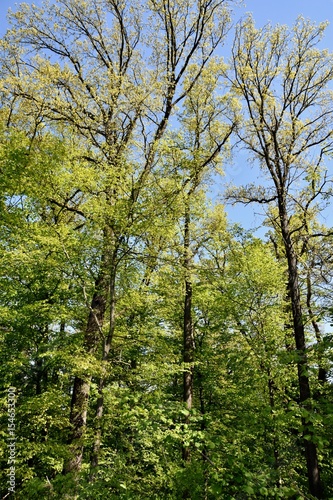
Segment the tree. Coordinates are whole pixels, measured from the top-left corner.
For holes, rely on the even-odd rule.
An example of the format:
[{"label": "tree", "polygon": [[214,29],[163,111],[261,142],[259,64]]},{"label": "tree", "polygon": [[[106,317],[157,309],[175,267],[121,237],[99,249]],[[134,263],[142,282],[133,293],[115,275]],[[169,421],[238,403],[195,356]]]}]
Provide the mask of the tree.
[{"label": "tree", "polygon": [[304,229],[306,222],[298,219],[298,205],[308,208],[312,202],[317,202],[326,192],[328,182],[324,160],[325,156],[332,148],[332,136],[331,119],[333,111],[331,93],[328,86],[333,76],[330,53],[317,47],[325,28],[324,23],[318,26],[299,18],[291,31],[281,26],[255,29],[253,19],[249,18],[238,26],[233,49],[231,85],[237,95],[241,96],[245,105],[246,119],[238,134],[243,143],[268,176],[267,185],[248,187],[240,190],[236,195],[237,200],[247,203],[256,202],[275,205],[273,225],[278,231],[282,239],[285,258],[288,266],[288,296],[291,307],[297,359],[300,404],[303,409],[303,443],[308,473],[310,492],[318,498],[323,494],[319,474],[318,457],[313,428],[307,417],[311,411],[311,395],[304,323],[304,313],[301,296],[299,255],[297,251],[296,236]]},{"label": "tree", "polygon": [[[0,243],[2,256],[0,268],[1,292],[1,370],[2,388],[6,391],[8,386],[16,386],[18,399],[17,404],[16,434],[18,439],[16,470],[17,485],[27,484],[26,495],[31,494],[32,483],[37,491],[45,474],[51,481],[57,473],[66,454],[66,428],[68,424],[68,406],[70,402],[71,378],[77,369],[81,370],[84,363],[89,366],[89,360],[83,360],[77,344],[77,335],[72,335],[79,330],[86,313],[81,288],[63,251],[64,244],[87,282],[87,291],[92,285],[85,264],[92,259],[90,237],[75,230],[76,222],[69,212],[52,211],[46,202],[47,196],[53,195],[60,189],[68,168],[73,168],[75,163],[69,152],[71,148],[62,141],[47,134],[35,136],[33,143],[24,131],[2,127],[0,159],[1,165],[1,191],[3,199],[3,209],[0,216]],[[6,457],[2,457],[2,469],[4,475],[8,466]],[[3,474],[1,481],[4,488],[7,481]],[[3,411],[2,422],[7,427]]]},{"label": "tree", "polygon": [[[168,163],[166,175],[172,179],[174,175],[177,180],[175,190],[180,198],[181,211],[180,215],[183,220],[183,260],[184,287],[185,291],[183,313],[183,359],[184,365],[183,388],[183,400],[189,413],[192,409],[193,397],[193,384],[195,353],[195,335],[192,315],[193,305],[192,299],[193,293],[193,287],[192,278],[195,258],[204,240],[210,237],[203,229],[203,235],[193,236],[193,225],[200,225],[200,216],[195,207],[203,197],[210,179],[218,173],[216,171],[229,152],[228,141],[237,123],[237,109],[228,94],[221,96],[217,94],[222,74],[223,62],[216,60],[212,60],[207,65],[187,96],[184,105],[184,112],[178,116],[182,130],[170,137],[166,136],[166,142],[163,152],[163,161]],[[189,447],[183,447],[183,458],[185,462],[189,460]],[[187,78],[191,81],[197,72],[195,65]],[[234,107],[234,114],[229,122],[226,118],[227,112],[231,112]],[[195,221],[191,220],[193,215]]]},{"label": "tree", "polygon": [[[124,242],[131,234],[136,209],[142,189],[154,166],[157,145],[164,133],[176,106],[180,105],[200,76],[207,63],[225,35],[230,21],[226,2],[222,0],[203,0],[197,3],[187,0],[180,4],[164,0],[160,2],[153,1],[139,7],[133,3],[125,5],[117,0],[95,0],[89,3],[78,0],[61,0],[54,4],[46,4],[41,8],[25,5],[12,17],[13,26],[2,42],[7,54],[1,68],[4,79],[3,92],[9,105],[7,121],[14,123],[16,110],[23,102],[38,124],[54,130],[57,123],[79,136],[83,146],[78,156],[94,176],[76,185],[66,198],[49,200],[51,204],[87,220],[93,216],[87,205],[83,211],[80,205],[86,192],[100,203],[101,209],[98,214],[101,243],[100,264],[89,309],[83,344],[86,354],[108,359],[115,327],[115,303],[117,267],[126,249]],[[70,420],[72,427],[70,442],[72,446],[71,458],[65,466],[65,472],[76,472],[81,468],[91,377],[83,374],[75,376],[73,389]],[[196,70],[188,80],[187,76],[192,62],[196,62]],[[106,334],[105,317],[107,309],[109,317]],[[102,407],[97,411],[102,415]]]}]

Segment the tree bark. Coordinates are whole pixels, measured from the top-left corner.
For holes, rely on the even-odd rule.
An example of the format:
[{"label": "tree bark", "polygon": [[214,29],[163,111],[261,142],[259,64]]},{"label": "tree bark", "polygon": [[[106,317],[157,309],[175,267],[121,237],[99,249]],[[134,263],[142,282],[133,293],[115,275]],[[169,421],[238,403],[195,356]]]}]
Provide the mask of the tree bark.
[{"label": "tree bark", "polygon": [[[90,466],[91,466],[91,472],[90,479],[92,480],[94,476],[93,470],[98,467],[100,453],[102,432],[101,425],[104,408],[104,398],[103,391],[106,380],[106,373],[105,376],[100,378],[98,390],[98,396],[95,420],[95,436]],[[116,302],[115,297],[116,289],[115,291],[116,283],[116,252],[114,252],[111,265],[110,282],[110,301],[109,308],[110,306],[109,319],[109,330],[108,335],[103,345],[103,350],[102,359],[105,364],[107,362],[113,339],[115,327],[115,308]]]},{"label": "tree bark", "polygon": [[[295,342],[297,351],[297,366],[300,400],[300,404],[306,411],[311,411],[311,393],[308,372],[308,363],[307,359],[302,307],[300,293],[298,265],[296,253],[292,241],[285,203],[285,200],[279,198],[279,213],[283,240],[288,264],[288,290],[291,304]],[[313,430],[311,426],[304,417],[302,417],[303,437],[303,443],[307,468],[307,473],[310,492],[317,498],[321,498],[322,492],[316,444],[313,441]]]},{"label": "tree bark", "polygon": [[[190,411],[192,407],[193,397],[193,372],[194,350],[193,332],[192,309],[192,285],[190,273],[191,267],[190,240],[190,213],[189,204],[187,201],[185,211],[184,249],[185,290],[184,309],[183,336],[183,360],[186,368],[185,368],[183,376],[183,400],[187,408]],[[187,462],[190,460],[190,452],[189,447],[183,445],[182,456],[184,461]],[[184,423],[189,424],[189,417],[187,416]]]},{"label": "tree bark", "polygon": [[[70,422],[72,429],[68,441],[70,445],[70,458],[64,466],[63,473],[76,473],[80,471],[82,463],[86,425],[88,404],[91,381],[91,376],[87,375],[86,377],[80,376],[75,376],[71,403]],[[95,285],[95,291],[92,300],[85,333],[84,344],[84,350],[89,355],[94,354],[100,344],[102,336],[101,329],[103,325],[109,292],[110,282],[109,273],[110,253],[112,251],[106,242],[101,260],[100,270]],[[105,238],[108,231],[104,231]]]}]

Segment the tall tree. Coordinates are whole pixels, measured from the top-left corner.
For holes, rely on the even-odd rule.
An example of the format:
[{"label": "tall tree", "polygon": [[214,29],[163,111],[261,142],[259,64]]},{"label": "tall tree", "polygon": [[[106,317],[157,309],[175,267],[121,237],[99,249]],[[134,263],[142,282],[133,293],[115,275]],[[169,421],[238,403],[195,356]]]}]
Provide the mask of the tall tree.
[{"label": "tall tree", "polygon": [[[239,190],[236,196],[240,201],[273,204],[276,208],[274,224],[281,236],[288,269],[288,295],[291,307],[297,358],[300,404],[304,411],[303,424],[303,439],[310,491],[318,499],[322,494],[318,461],[318,454],[312,426],[306,416],[311,410],[311,395],[304,322],[304,313],[301,296],[299,258],[295,237],[304,227],[303,222],[299,224],[297,204],[309,204],[324,194],[326,183],[324,157],[332,148],[332,134],[331,121],[333,109],[328,86],[333,77],[332,56],[325,50],[320,50],[318,46],[325,28],[324,24],[317,26],[299,17],[291,32],[285,27],[266,27],[256,30],[253,19],[249,18],[238,26],[233,49],[231,85],[235,92],[243,98],[246,117],[243,128],[238,132],[241,140],[268,175],[267,185],[247,187]],[[301,197],[298,186],[303,190]]]},{"label": "tall tree", "polygon": [[[192,409],[193,399],[193,384],[195,353],[195,338],[192,314],[193,306],[193,276],[194,260],[203,240],[209,237],[204,230],[202,235],[195,235],[192,230],[196,225],[200,225],[200,217],[195,206],[201,203],[210,180],[215,176],[225,157],[230,153],[228,142],[231,135],[237,125],[237,108],[228,94],[220,95],[223,64],[220,60],[214,59],[209,62],[185,98],[183,113],[179,113],[179,119],[182,130],[172,136],[166,138],[166,143],[163,149],[163,161],[167,163],[167,174],[170,179],[174,177],[177,181],[174,193],[180,197],[181,210],[179,215],[183,221],[183,254],[182,258],[184,279],[183,332],[183,360],[184,364],[183,387],[183,400],[189,413]],[[190,82],[197,74],[197,67],[193,66],[188,76]],[[183,450],[183,458],[185,462],[189,460],[189,449],[185,446]],[[230,120],[226,120],[232,111],[235,111]]]},{"label": "tall tree", "polygon": [[[88,193],[100,201],[103,210],[99,211],[101,247],[100,261],[84,337],[83,346],[88,355],[107,357],[113,338],[115,314],[111,312],[105,334],[105,316],[107,309],[114,310],[117,267],[124,250],[123,241],[130,233],[140,193],[154,165],[157,145],[163,135],[176,106],[180,105],[199,77],[217,47],[225,36],[230,20],[227,7],[230,2],[218,0],[185,1],[181,4],[167,0],[149,2],[139,6],[134,3],[126,4],[117,0],[94,0],[88,3],[81,0],[61,0],[41,7],[22,5],[19,11],[11,16],[13,27],[2,40],[7,55],[1,66],[5,79],[3,89],[10,104],[8,121],[13,121],[17,109],[23,101],[33,116],[38,116],[38,123],[54,129],[55,124],[61,123],[82,139],[83,150],[79,155],[94,172],[93,183],[87,186]],[[72,398],[70,422],[72,426],[70,441],[72,445],[71,455],[64,472],[75,472],[81,469],[91,377],[82,374],[75,377]],[[87,220],[90,216],[89,209],[81,210],[76,200],[84,190],[80,184],[64,199],[51,199],[52,203],[63,210],[74,212]],[[192,62],[196,62],[196,71],[187,79]]]}]

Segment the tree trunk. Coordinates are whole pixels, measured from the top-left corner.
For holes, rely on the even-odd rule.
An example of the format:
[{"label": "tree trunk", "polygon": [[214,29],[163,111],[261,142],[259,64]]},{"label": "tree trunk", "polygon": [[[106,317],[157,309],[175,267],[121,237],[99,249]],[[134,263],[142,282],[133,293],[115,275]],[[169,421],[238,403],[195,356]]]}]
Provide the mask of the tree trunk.
[{"label": "tree trunk", "polygon": [[[192,310],[192,285],[190,273],[191,266],[190,243],[190,210],[187,202],[185,213],[184,249],[185,290],[184,311],[183,334],[183,360],[186,367],[183,376],[183,400],[185,403],[188,410],[190,411],[192,407],[193,395],[193,371],[194,349],[193,333]],[[189,447],[183,445],[182,456],[184,461],[186,462],[190,460],[190,452]],[[189,424],[189,417],[186,417],[185,423]]]},{"label": "tree trunk", "polygon": [[[101,444],[102,432],[102,420],[104,409],[104,398],[103,391],[106,381],[106,369],[105,371],[105,376],[99,380],[98,393],[95,421],[95,435],[93,449],[91,454],[90,463],[91,472],[90,473],[90,481],[94,481],[94,470],[98,467]],[[110,287],[109,291],[110,295],[109,306],[109,330],[108,335],[103,345],[102,359],[104,363],[107,363],[115,329],[115,318],[116,296],[116,285],[117,249],[114,250],[110,264],[111,269],[110,274]],[[157,253],[152,264],[146,268],[145,274],[142,280],[142,286],[148,286],[150,281],[150,277],[155,267],[157,260]],[[132,365],[134,369],[136,365],[136,360],[132,360]]]},{"label": "tree trunk", "polygon": [[[293,244],[284,200],[279,200],[279,211],[282,235],[288,263],[288,290],[291,304],[293,321],[293,327],[297,352],[297,364],[299,388],[300,400],[300,404],[306,411],[311,411],[311,394],[308,373],[308,364],[306,352],[305,335],[303,319],[303,314],[300,296],[298,265],[297,259]],[[318,462],[317,449],[312,439],[313,433],[313,428],[304,417],[302,417],[303,437],[303,444],[306,458],[309,487],[311,494],[317,498],[321,498],[322,492]]]},{"label": "tree trunk", "polygon": [[[101,438],[102,432],[101,425],[104,408],[104,398],[103,391],[106,380],[106,373],[105,376],[101,378],[99,382],[98,393],[99,394],[97,402],[95,426],[95,437],[91,459],[91,471],[90,480],[93,480],[94,475],[93,471],[98,466],[101,443]],[[109,325],[109,330],[108,335],[103,345],[103,352],[102,357],[103,363],[107,363],[115,328],[115,296],[116,274],[116,252],[114,252],[111,265],[110,286],[110,302]]]},{"label": "tree trunk", "polygon": [[[70,459],[65,463],[63,473],[77,472],[81,469],[84,445],[84,439],[86,427],[87,413],[91,381],[91,375],[86,377],[75,376],[71,403],[70,422],[72,429],[68,441],[70,445]],[[84,345],[85,352],[89,355],[94,354],[98,348],[102,339],[101,329],[103,324],[109,292],[110,283],[109,272],[109,258],[111,250],[106,244],[102,257],[100,270],[95,285],[95,291],[92,300],[86,328],[85,332]]]}]

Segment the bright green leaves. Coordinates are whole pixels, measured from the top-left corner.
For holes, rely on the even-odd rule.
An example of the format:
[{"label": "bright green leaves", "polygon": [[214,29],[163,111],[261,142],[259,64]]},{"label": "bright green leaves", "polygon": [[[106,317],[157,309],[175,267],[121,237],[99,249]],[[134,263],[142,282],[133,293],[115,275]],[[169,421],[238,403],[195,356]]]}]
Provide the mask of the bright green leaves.
[{"label": "bright green leaves", "polygon": [[[23,5],[4,44],[9,59],[2,62],[3,100],[0,159],[1,180],[0,251],[0,373],[4,384],[18,387],[17,414],[19,496],[27,498],[71,496],[82,498],[177,499],[189,492],[192,499],[293,498],[307,490],[301,445],[313,442],[318,446],[326,483],[330,485],[332,454],[329,438],[332,429],[330,384],[314,380],[320,367],[331,368],[331,338],[320,341],[306,350],[309,362],[300,373],[312,380],[316,400],[312,407],[299,404],[297,365],[305,353],[296,352],[290,339],[291,316],[286,297],[285,240],[276,234],[282,222],[281,207],[295,208],[287,217],[298,256],[308,339],[315,340],[310,330],[329,305],[331,247],[323,237],[314,244],[312,235],[325,230],[315,221],[321,207],[313,203],[322,193],[327,201],[331,193],[323,183],[327,171],[320,161],[330,146],[331,95],[322,93],[332,74],[328,53],[315,48],[323,29],[299,19],[291,35],[286,27],[256,29],[251,18],[240,25],[234,48],[234,78],[229,92],[222,92],[227,67],[219,58],[207,60],[228,27],[229,17],[218,2],[191,2],[149,2],[139,8],[137,3],[62,1],[39,8]],[[209,200],[208,189],[231,152],[232,134],[236,133],[270,173],[273,189],[254,185],[238,192],[243,201],[269,202],[268,223],[273,246],[228,225],[224,207]],[[82,461],[78,481],[61,470],[73,451],[67,444],[80,419]],[[190,357],[184,359],[184,298],[192,299],[186,309],[194,331]],[[76,381],[84,380],[86,390],[79,415],[73,416]],[[183,375],[193,371],[192,403],[183,398]],[[6,400],[2,392],[1,442],[6,445]],[[278,206],[273,188],[288,188],[295,179],[295,191],[284,192]],[[87,318],[97,318],[89,344]],[[243,123],[240,116],[240,95],[249,114]],[[99,438],[98,461],[93,468],[92,456]],[[31,45],[26,53],[9,41]],[[311,118],[309,110],[315,103],[320,111]],[[190,460],[182,460],[184,448],[188,449]],[[308,158],[308,151],[315,143],[315,155]],[[5,453],[0,462],[6,468]]]}]

